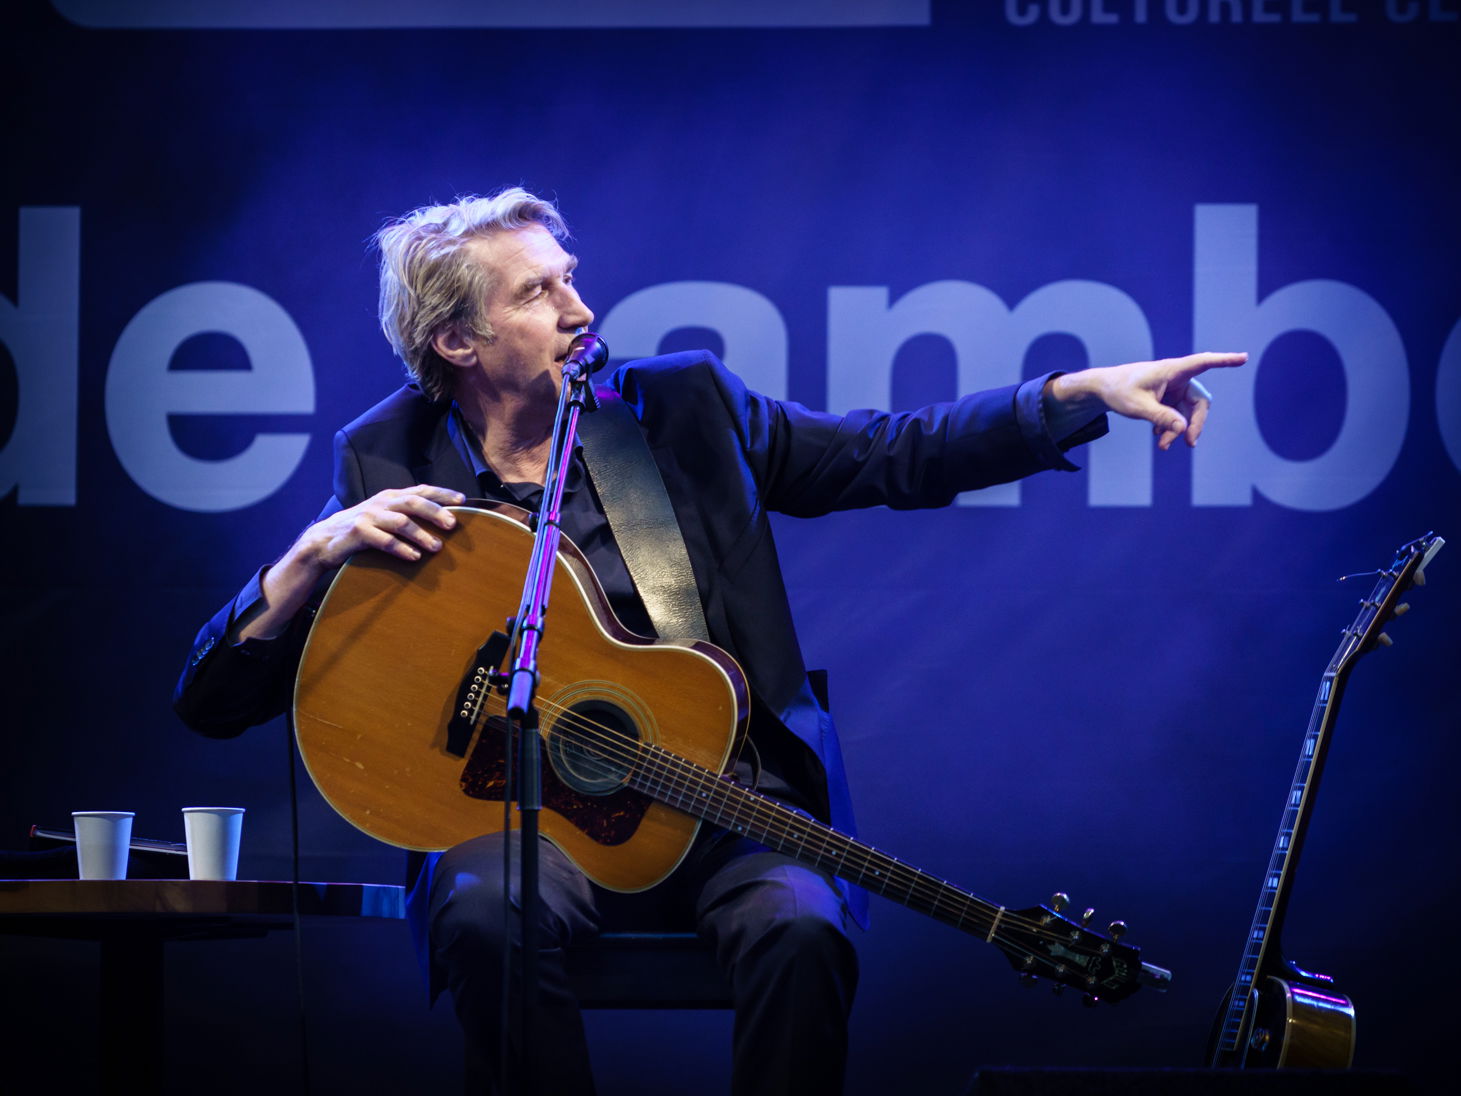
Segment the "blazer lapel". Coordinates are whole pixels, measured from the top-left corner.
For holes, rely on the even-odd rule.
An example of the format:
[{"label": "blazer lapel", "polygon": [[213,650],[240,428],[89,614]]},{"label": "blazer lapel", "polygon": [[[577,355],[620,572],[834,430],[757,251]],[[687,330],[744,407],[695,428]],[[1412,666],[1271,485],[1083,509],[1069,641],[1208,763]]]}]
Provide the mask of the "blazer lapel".
[{"label": "blazer lapel", "polygon": [[480,497],[480,488],[473,473],[453,444],[447,427],[448,415],[441,415],[436,421],[435,427],[418,459],[411,464],[411,471],[417,482],[456,490],[470,499]]}]

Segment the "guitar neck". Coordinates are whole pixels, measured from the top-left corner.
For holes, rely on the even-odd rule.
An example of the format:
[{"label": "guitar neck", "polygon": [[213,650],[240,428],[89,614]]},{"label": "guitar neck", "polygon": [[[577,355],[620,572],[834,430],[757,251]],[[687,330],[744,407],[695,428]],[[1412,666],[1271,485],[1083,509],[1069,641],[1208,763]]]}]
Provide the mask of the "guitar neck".
[{"label": "guitar neck", "polygon": [[1007,910],[865,844],[761,794],[753,792],[661,748],[641,743],[629,785],[634,789],[700,819],[742,835],[940,921],[989,941],[993,938]]},{"label": "guitar neck", "polygon": [[1252,1019],[1254,994],[1260,980],[1275,972],[1281,962],[1280,940],[1284,918],[1344,687],[1356,661],[1379,643],[1390,643],[1382,629],[1391,617],[1404,610],[1398,599],[1414,584],[1424,583],[1424,567],[1445,542],[1429,533],[1402,548],[1390,568],[1380,571],[1372,593],[1360,602],[1360,612],[1343,636],[1323,675],[1284,808],[1277,837],[1260,890],[1259,899],[1214,1048],[1213,1065],[1241,1065],[1245,1057],[1244,1038]]},{"label": "guitar neck", "polygon": [[1329,733],[1337,715],[1347,670],[1335,671],[1333,664],[1323,677],[1303,743],[1253,917],[1216,1048],[1219,1054],[1230,1055],[1236,1053],[1249,1017],[1252,992],[1261,974],[1266,975],[1279,960],[1282,926],[1329,743]]}]

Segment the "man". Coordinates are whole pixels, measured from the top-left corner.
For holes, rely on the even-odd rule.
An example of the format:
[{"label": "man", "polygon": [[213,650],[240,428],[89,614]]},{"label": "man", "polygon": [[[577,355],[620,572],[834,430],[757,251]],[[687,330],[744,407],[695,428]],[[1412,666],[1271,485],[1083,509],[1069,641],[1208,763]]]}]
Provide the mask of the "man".
[{"label": "man", "polygon": [[[798,649],[769,526],[768,511],[810,516],[852,506],[944,506],[959,492],[1052,468],[1072,469],[1062,450],[1104,434],[1106,410],[1151,422],[1163,450],[1180,437],[1195,444],[1210,404],[1196,377],[1208,368],[1241,365],[1243,354],[1209,354],[1060,374],[903,415],[863,411],[836,417],[751,393],[709,354],[693,352],[628,364],[611,380],[644,433],[685,542],[710,638],[740,662],[751,691],[750,755],[737,768],[738,779],[846,830],[852,822],[836,734]],[[334,497],[316,522],[203,628],[177,693],[177,711],[203,734],[230,735],[282,711],[322,583],[356,552],[375,551],[414,561],[437,552],[456,521],[449,507],[479,495],[536,509],[545,474],[561,369],[573,337],[595,318],[574,287],[575,259],[560,246],[567,230],[553,205],[516,189],[413,212],[381,231],[381,326],[414,380],[337,435]],[[846,889],[822,872],[723,832],[706,832],[652,900],[682,910],[713,944],[736,998],[733,1086],[738,1094],[840,1092],[857,961],[846,931],[857,910]],[[498,1075],[501,939],[519,930],[502,924],[502,837],[493,834],[428,859],[411,897],[434,993],[447,987],[486,1084]],[[528,1067],[544,1094],[592,1091],[581,1021],[563,974],[562,947],[597,932],[606,898],[555,847],[542,847],[541,1001]],[[587,445],[569,469],[563,528],[589,558],[620,620],[636,632],[653,631],[595,487],[595,454]]]}]

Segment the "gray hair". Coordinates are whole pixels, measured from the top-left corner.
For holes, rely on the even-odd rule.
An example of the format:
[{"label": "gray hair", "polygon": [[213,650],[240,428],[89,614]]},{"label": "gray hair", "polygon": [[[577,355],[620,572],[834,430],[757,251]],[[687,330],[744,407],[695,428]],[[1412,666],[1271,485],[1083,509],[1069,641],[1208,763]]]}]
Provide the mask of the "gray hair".
[{"label": "gray hair", "polygon": [[567,226],[554,204],[515,186],[489,197],[465,196],[449,204],[422,207],[384,225],[372,239],[380,254],[379,318],[383,333],[427,398],[440,400],[450,392],[451,368],[432,347],[433,337],[454,325],[487,342],[495,336],[482,313],[491,275],[467,253],[466,244],[495,232],[541,225],[560,241],[568,236]]}]

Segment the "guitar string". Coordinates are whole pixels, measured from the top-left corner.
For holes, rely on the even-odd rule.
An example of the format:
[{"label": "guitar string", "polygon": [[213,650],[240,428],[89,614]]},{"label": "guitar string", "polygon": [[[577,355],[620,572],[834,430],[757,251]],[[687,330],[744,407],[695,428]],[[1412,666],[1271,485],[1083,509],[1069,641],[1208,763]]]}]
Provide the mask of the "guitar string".
[{"label": "guitar string", "polygon": [[[853,878],[886,895],[900,891],[903,903],[962,929],[973,923],[988,942],[998,940],[1018,957],[1027,956],[1038,962],[1039,956],[1007,933],[993,933],[1004,914],[1009,930],[1018,930],[1023,923],[1032,934],[1054,937],[1047,922],[1034,922],[1000,909],[943,881],[914,869],[869,846],[865,851],[850,839],[825,828],[734,785],[727,786],[721,778],[669,752],[653,746],[627,743],[621,736],[613,735],[612,744],[621,757],[627,749],[641,753],[641,769],[655,769],[663,786],[667,770],[669,781],[692,793],[698,783],[702,797],[733,800],[734,809],[728,821],[724,803],[715,803],[713,821],[730,825],[744,832],[743,816],[760,822],[763,830],[785,849],[787,841],[797,843],[820,863],[830,863],[834,868],[855,866],[844,850],[831,851],[835,842],[842,842],[861,859],[860,875]],[[563,713],[562,721],[580,731],[593,731],[592,726],[571,711]],[[872,871],[871,865],[879,859],[893,870],[884,873]],[[981,904],[995,911],[993,918],[977,909]],[[820,848],[811,850],[808,835],[818,840]],[[1068,968],[1054,971],[1059,977],[1069,974]]]},{"label": "guitar string", "polygon": [[[808,820],[738,785],[726,783],[722,777],[662,748],[629,739],[568,709],[552,703],[543,705],[559,716],[553,730],[571,729],[580,733],[564,736],[597,745],[611,761],[617,760],[641,774],[646,785],[657,786],[671,803],[694,804],[710,821],[742,832],[757,825],[772,839],[782,844],[797,844],[819,863],[848,864],[846,851],[835,848],[836,838],[844,836],[806,824]],[[912,891],[919,878],[910,871],[902,877],[906,891]],[[866,876],[872,878],[872,855],[864,855]],[[899,879],[894,875],[887,885],[889,890]],[[888,857],[889,862],[901,867],[894,858]]]},{"label": "guitar string", "polygon": [[[620,761],[647,774],[647,783],[660,785],[672,798],[699,802],[703,808],[709,798],[714,822],[742,829],[759,821],[762,830],[780,844],[797,843],[818,861],[851,866],[845,852],[832,852],[831,842],[842,836],[807,824],[807,820],[736,785],[726,785],[720,777],[666,750],[628,739],[558,705],[551,705],[559,716],[558,724],[578,731],[585,738],[593,738]],[[898,889],[894,884],[901,883],[903,892],[910,900],[919,890],[920,874],[872,848],[862,855],[861,876],[882,893]],[[930,913],[938,913],[951,904],[946,893],[930,896],[925,882],[920,897]],[[954,892],[964,901],[950,910],[950,919],[960,928],[968,916],[953,918],[960,906],[982,901],[941,881],[938,889]],[[884,857],[893,868],[884,884],[880,879],[874,886],[873,857]],[[726,797],[742,800],[728,813],[723,801]],[[813,848],[807,837],[815,838],[818,847]]]},{"label": "guitar string", "polygon": [[[846,852],[830,853],[835,838],[850,843],[852,839],[817,824],[740,786],[726,783],[720,776],[665,749],[629,738],[564,706],[540,700],[540,706],[558,717],[553,729],[566,725],[632,771],[653,771],[657,778],[649,780],[686,802],[709,799],[715,802],[716,824],[726,824],[725,798],[742,799],[751,810],[743,822],[739,803],[731,815],[732,824],[747,825],[759,822],[761,830],[784,847],[790,843],[808,850],[808,835],[821,843],[815,854],[817,864],[850,866]],[[848,845],[862,859],[861,875],[852,880],[888,896],[902,888],[903,903],[962,929],[971,922],[983,930],[1009,927],[1068,946],[1075,945],[1090,931],[1057,919],[1034,919],[997,906],[869,846]],[[980,931],[987,941],[999,940],[1021,955],[1039,955],[1001,931]],[[887,869],[886,874],[870,869],[880,858]],[[496,694],[488,694],[488,702],[502,699]],[[1110,955],[1092,955],[1092,959],[1110,959]],[[994,914],[984,912],[976,907],[987,906]]]}]

